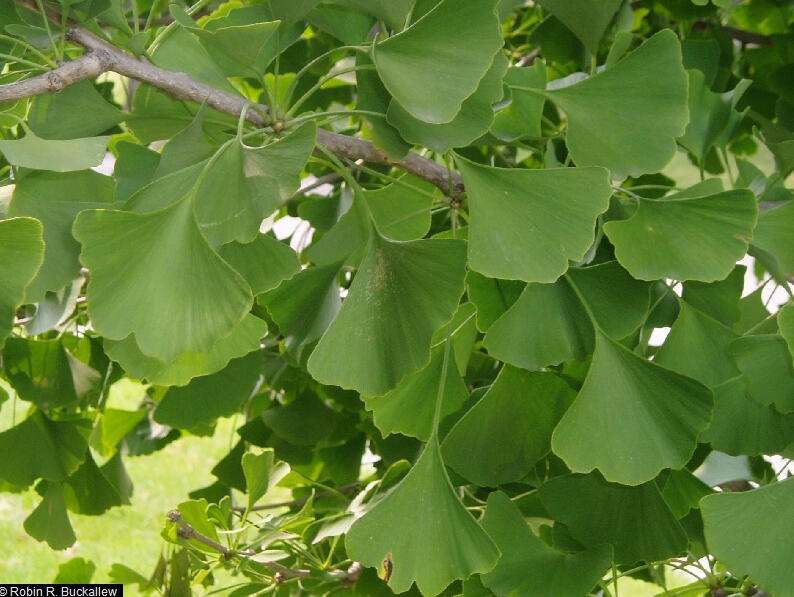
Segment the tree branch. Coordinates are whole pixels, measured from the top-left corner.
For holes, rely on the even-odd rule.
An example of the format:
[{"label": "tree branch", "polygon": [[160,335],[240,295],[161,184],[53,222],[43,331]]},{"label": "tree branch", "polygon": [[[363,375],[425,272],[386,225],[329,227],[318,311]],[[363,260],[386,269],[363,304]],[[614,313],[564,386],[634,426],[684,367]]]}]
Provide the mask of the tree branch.
[{"label": "tree branch", "polygon": [[[166,70],[140,60],[105,41],[84,28],[75,26],[69,29],[67,38],[89,51],[85,55],[41,76],[18,82],[0,86],[0,98],[7,97],[6,101],[12,101],[61,89],[67,85],[110,71],[155,87],[176,99],[201,103],[205,102],[211,107],[226,114],[237,116],[248,106],[255,106],[265,113],[269,113],[267,106],[253,103],[240,96],[219,90],[194,79],[185,73]],[[395,163],[382,151],[366,140],[319,129],[317,142],[336,155],[354,160],[361,159],[367,162],[391,165],[430,182],[447,194],[450,188],[448,173],[445,167],[415,153],[409,153],[405,159]],[[247,120],[259,127],[267,125],[259,110],[248,109],[246,116]],[[458,172],[453,174],[453,194],[460,194],[463,190],[463,182]],[[35,11],[35,5],[27,0],[16,0],[17,3]],[[47,11],[47,18],[59,22],[60,15]],[[49,76],[53,79],[57,88],[49,88]]]},{"label": "tree branch", "polygon": [[[181,513],[177,510],[172,510],[168,515],[168,520],[178,524],[178,536],[186,540],[193,539],[217,551],[227,560],[237,557],[248,558],[255,556],[257,552],[251,549],[241,550],[233,550],[198,531],[183,519]],[[312,578],[311,570],[289,568],[276,562],[256,562],[275,572],[277,581],[282,581],[292,578]],[[346,570],[331,570],[324,573],[340,583],[347,588],[357,581],[363,568],[360,563],[355,562]]]}]

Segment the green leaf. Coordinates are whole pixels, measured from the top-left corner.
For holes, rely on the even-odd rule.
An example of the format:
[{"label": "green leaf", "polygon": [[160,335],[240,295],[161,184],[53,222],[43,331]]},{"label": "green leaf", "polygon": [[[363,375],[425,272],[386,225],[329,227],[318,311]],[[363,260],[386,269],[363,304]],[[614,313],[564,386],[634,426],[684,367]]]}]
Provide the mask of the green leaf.
[{"label": "green leaf", "polygon": [[415,0],[336,0],[336,3],[365,13],[385,22],[388,27],[395,31],[400,31],[404,26],[409,15],[414,7]]},{"label": "green leaf", "polygon": [[5,375],[21,399],[30,401],[43,410],[76,405],[78,401],[98,392],[102,382],[102,375],[70,354],[59,340],[41,341],[19,338],[9,338],[3,351],[3,362]]},{"label": "green leaf", "polygon": [[553,479],[540,488],[540,499],[553,519],[566,525],[575,539],[588,547],[596,547],[605,543],[613,545],[617,563],[631,564],[642,560],[650,562],[666,559],[683,553],[687,545],[687,536],[665,502],[656,484],[652,482],[633,487],[608,483],[596,474],[584,475],[564,475]]},{"label": "green leaf", "polygon": [[790,444],[794,443],[794,413],[782,414],[772,405],[763,405],[749,397],[746,381],[741,377],[735,377],[714,388],[715,404],[713,420],[710,425],[699,437],[699,441],[710,443],[714,449],[734,456],[747,455],[775,454],[782,453]]},{"label": "green leaf", "polygon": [[202,424],[213,423],[218,417],[229,416],[237,412],[253,390],[258,380],[262,366],[262,356],[257,352],[253,352],[247,356],[233,360],[221,371],[212,375],[194,378],[187,386],[169,388],[155,409],[153,415],[154,421],[180,429],[190,429]]},{"label": "green leaf", "polygon": [[[789,564],[788,556],[794,548],[794,477],[784,481],[746,492],[736,493],[721,493],[705,497],[701,502],[706,540],[711,552],[737,576],[748,574],[767,592],[778,597],[794,597],[794,571]],[[736,541],[737,536],[753,537],[754,541]]]},{"label": "green leaf", "polygon": [[[357,109],[379,113],[385,116],[366,118],[364,130],[370,134],[375,146],[386,152],[390,159],[394,161],[403,160],[410,149],[410,145],[400,136],[398,131],[385,120],[386,113],[391,100],[391,96],[374,70],[362,70],[356,72],[357,90]],[[372,65],[369,55],[359,54],[356,58],[356,65]],[[368,4],[373,0],[366,0]],[[394,0],[386,0],[390,3]]]},{"label": "green leaf", "polygon": [[87,169],[101,164],[105,156],[106,147],[110,137],[92,137],[63,140],[53,140],[43,139],[35,135],[32,131],[28,130],[22,139],[10,140],[0,140],[0,151],[9,163],[18,167],[64,172]]},{"label": "green leaf", "polygon": [[575,472],[588,472],[597,468],[607,480],[628,485],[638,485],[652,479],[664,468],[681,469],[694,453],[699,433],[707,427],[712,416],[713,400],[711,391],[700,383],[643,359],[597,330],[593,360],[577,399],[564,415],[552,437],[552,449]]},{"label": "green leaf", "polygon": [[80,468],[62,483],[51,483],[46,481],[39,484],[36,489],[39,494],[46,495],[49,485],[61,485],[63,498],[68,509],[78,514],[93,515],[99,515],[116,506],[128,505],[132,490],[132,483],[126,473],[119,452],[101,468],[97,466],[89,450]]},{"label": "green leaf", "polygon": [[519,509],[504,493],[498,491],[490,494],[482,524],[487,533],[491,536],[503,554],[494,570],[482,576],[482,583],[498,595],[553,595],[557,597],[581,597],[597,585],[612,561],[612,549],[607,545],[601,545],[590,550],[569,554],[558,551],[548,546],[532,532]]},{"label": "green leaf", "polygon": [[426,122],[439,124],[449,122],[458,114],[465,99],[474,93],[503,43],[495,10],[496,0],[483,0],[475,3],[458,0],[443,0],[435,8],[402,32],[374,45],[373,58],[382,82],[394,98],[413,116]]},{"label": "green leaf", "polygon": [[219,249],[218,254],[238,272],[245,278],[252,290],[254,296],[276,288],[281,282],[290,278],[300,271],[300,263],[296,253],[290,246],[280,242],[267,235],[258,234],[252,242],[245,244],[235,242],[226,244]]},{"label": "green leaf", "polygon": [[729,345],[737,336],[732,330],[696,309],[690,306],[684,301],[679,301],[679,314],[664,344],[654,358],[654,362],[662,366],[697,380],[711,387],[718,385],[740,374],[729,352]]},{"label": "green leaf", "polygon": [[488,278],[474,271],[469,271],[466,279],[467,287],[467,294],[471,302],[477,306],[477,317],[476,321],[478,330],[484,332],[515,303],[525,286],[522,282],[517,281]]},{"label": "green leaf", "polygon": [[[370,397],[363,397],[367,409],[373,411],[375,424],[384,436],[394,433],[399,433],[427,441],[432,434],[436,400],[443,367],[444,343],[432,348],[430,363],[425,367],[403,378],[396,387],[382,396]],[[468,397],[468,391],[459,373],[454,366],[448,366],[444,386],[444,392],[440,414],[441,421],[448,415],[458,411]]]},{"label": "green leaf", "polygon": [[42,237],[42,227],[40,222],[32,218],[14,218],[0,221],[0,298],[0,349],[11,330],[18,306],[24,302],[26,289],[34,278],[42,263],[45,247]]},{"label": "green leaf", "polygon": [[[157,179],[194,165],[203,162],[215,152],[216,148],[208,142],[204,132],[203,122],[206,110],[203,104],[191,122],[169,140],[163,148],[159,163],[153,178]],[[196,180],[191,178],[192,183]]]},{"label": "green leaf", "polygon": [[471,268],[486,276],[505,279],[518,279],[530,282],[552,282],[566,271],[569,260],[580,261],[594,240],[596,217],[606,210],[612,193],[606,171],[600,168],[573,168],[534,170],[518,169],[500,169],[479,165],[457,156],[456,161],[466,185],[471,213],[468,254]]},{"label": "green leaf", "polygon": [[[142,353],[168,362],[185,351],[208,352],[215,342],[226,335],[248,312],[252,301],[251,290],[241,276],[212,251],[200,231],[194,218],[191,201],[182,200],[167,208],[149,215],[107,210],[89,210],[80,214],[74,224],[73,233],[83,246],[81,261],[92,272],[87,294],[89,315],[97,333],[118,341],[133,333]],[[142,245],[150,250],[144,256],[138,251]]]},{"label": "green leaf", "polygon": [[213,159],[207,167],[196,193],[196,217],[206,238],[213,247],[235,240],[246,243],[252,241],[258,233],[262,221],[297,190],[300,184],[300,173],[314,149],[317,129],[313,123],[307,123],[297,128],[286,136],[266,146],[257,148],[245,146],[238,140],[232,140]]},{"label": "green leaf", "polygon": [[73,545],[77,540],[69,520],[62,491],[62,486],[57,483],[49,484],[48,489],[41,502],[36,508],[25,520],[23,524],[25,530],[30,536],[39,541],[45,541],[53,550],[63,550]]},{"label": "green leaf", "polygon": [[736,111],[737,104],[752,81],[743,78],[734,89],[720,94],[712,92],[706,84],[705,75],[699,70],[689,70],[689,104],[690,120],[684,135],[679,138],[679,143],[694,155],[701,165],[710,150],[714,147],[724,147],[733,137],[736,130],[743,119],[744,113]]},{"label": "green leaf", "polygon": [[783,338],[776,334],[763,334],[761,335],[739,337],[733,342],[730,348],[737,365],[748,384],[749,395],[760,404],[765,405],[774,404],[778,410],[784,413],[794,413],[794,368],[791,355]]},{"label": "green leaf", "polygon": [[4,454],[14,454],[13,458],[0,458],[0,477],[12,484],[27,487],[36,479],[40,477],[50,481],[61,481],[75,471],[84,460],[87,446],[87,439],[91,431],[91,423],[84,419],[61,421],[53,421],[37,410],[22,422],[0,434],[0,451]]},{"label": "green leaf", "polygon": [[506,364],[489,390],[456,424],[447,435],[442,446],[445,463],[465,478],[481,486],[497,486],[520,480],[530,472],[538,461],[549,452],[552,432],[565,411],[573,401],[574,393],[560,378],[551,373],[528,372]]},{"label": "green leaf", "polygon": [[62,564],[58,568],[58,573],[52,582],[55,584],[86,584],[90,583],[97,566],[92,561],[77,557],[70,560]]},{"label": "green leaf", "polygon": [[71,228],[78,213],[86,209],[108,207],[113,201],[113,179],[89,170],[72,173],[32,172],[18,180],[9,208],[9,216],[29,216],[37,218],[43,226],[44,250],[44,261],[36,277],[27,289],[26,301],[37,302],[43,299],[47,291],[59,290],[79,275],[79,245],[72,235]]},{"label": "green leaf", "polygon": [[196,35],[205,46],[218,50],[234,63],[242,70],[250,70],[253,74],[262,75],[271,57],[269,42],[280,25],[280,21],[260,22],[247,25],[220,27],[211,31],[191,26],[189,30]]},{"label": "green leaf", "polygon": [[[33,101],[29,115],[29,126],[38,135],[47,139],[69,139],[90,137],[106,131],[123,120],[123,116],[119,110],[103,98],[90,81],[81,81],[63,89],[57,93],[50,93],[39,96]],[[86,118],[84,114],[90,114],[90,118]]]},{"label": "green leaf", "polygon": [[393,571],[388,582],[394,592],[406,592],[414,581],[423,595],[437,595],[453,581],[491,570],[499,557],[498,549],[458,499],[446,473],[437,439],[431,438],[420,458],[405,478],[387,495],[362,517],[355,522],[347,534],[345,544],[350,557],[366,566],[378,567],[387,556],[393,564]]},{"label": "green leaf", "polygon": [[[592,352],[594,344],[594,331],[584,306],[567,279],[561,279],[553,284],[529,284],[519,298],[489,329],[483,341],[484,345],[494,357],[527,369],[534,370],[573,359],[583,360]],[[649,289],[647,285],[632,278],[614,261],[585,268],[571,268],[568,274],[587,301],[601,328],[613,338],[625,338],[643,323],[649,306]],[[614,309],[614,304],[621,304],[621,310]]]},{"label": "green leaf", "polygon": [[293,400],[285,405],[275,405],[265,411],[262,415],[262,419],[268,428],[272,429],[278,437],[293,445],[312,446],[328,438],[333,434],[340,419],[339,415],[316,396],[306,392],[302,392]]},{"label": "green leaf", "polygon": [[794,232],[794,201],[788,201],[783,204],[760,214],[758,218],[758,223],[753,234],[753,245],[758,247],[770,253],[776,258],[781,269],[788,274],[794,273],[794,249],[790,241]]},{"label": "green leaf", "polygon": [[617,10],[621,4],[621,0],[541,0],[540,4],[568,27],[593,55],[597,54],[599,43]]},{"label": "green leaf", "polygon": [[739,189],[706,196],[687,198],[672,197],[657,200],[643,199],[634,215],[627,220],[606,222],[604,231],[615,246],[615,254],[619,262],[636,278],[647,280],[670,278],[677,280],[698,280],[708,282],[725,279],[734,268],[736,262],[746,254],[758,213],[756,201],[751,191]]},{"label": "green leaf", "polygon": [[677,519],[683,519],[692,509],[697,509],[699,500],[704,496],[713,493],[712,489],[686,469],[669,471],[662,492],[663,497]]},{"label": "green leaf", "polygon": [[284,282],[277,288],[264,294],[258,298],[258,302],[267,307],[269,314],[278,326],[285,339],[285,346],[288,352],[299,359],[304,348],[319,338],[333,321],[341,306],[339,287],[336,279],[341,264],[307,268]]},{"label": "green leaf", "polygon": [[746,267],[739,265],[724,280],[711,283],[705,283],[694,281],[690,281],[683,284],[683,291],[682,298],[689,304],[706,314],[711,316],[725,325],[731,326],[740,320],[741,314],[739,303],[744,286]]},{"label": "green leaf", "polygon": [[568,118],[567,144],[576,166],[605,166],[616,179],[659,171],[673,158],[676,148],[675,139],[683,133],[688,120],[686,73],[683,68],[679,40],[671,30],[663,30],[646,41],[635,51],[612,67],[571,86],[540,92],[563,110]]},{"label": "green leaf", "polygon": [[116,182],[115,199],[119,203],[127,201],[133,194],[151,182],[158,167],[161,155],[144,146],[124,141],[116,144],[115,149],[117,155],[113,175]]},{"label": "green leaf", "polygon": [[[462,295],[465,270],[465,248],[462,242],[449,240],[421,240],[397,243],[373,234],[368,250],[339,313],[321,339],[308,362],[309,373],[321,383],[355,390],[364,395],[380,395],[395,387],[402,377],[429,362],[431,336],[436,329],[451,318]],[[347,355],[342,363],[337,357],[341,354]]]},{"label": "green leaf", "polygon": [[777,320],[780,331],[780,333],[786,341],[789,351],[794,358],[794,304],[787,304],[777,313]]},{"label": "green leaf", "polygon": [[459,111],[450,122],[439,124],[428,123],[415,117],[395,100],[390,103],[387,114],[388,123],[395,127],[406,141],[423,146],[441,153],[455,147],[467,146],[487,132],[494,121],[494,112],[493,105],[503,97],[502,81],[508,66],[508,60],[503,54],[497,53],[489,69],[480,81],[477,90],[464,101]]},{"label": "green leaf", "polygon": [[291,26],[300,20],[306,15],[318,4],[320,0],[269,0],[269,4],[271,8],[274,18],[280,19],[285,27]]},{"label": "green leaf", "polygon": [[224,72],[214,60],[207,50],[188,30],[181,26],[177,26],[160,44],[151,55],[151,61],[157,66],[171,71],[184,72],[203,83],[220,90],[237,95],[235,88],[229,83]]},{"label": "green leaf", "polygon": [[536,61],[533,66],[524,68],[511,66],[508,70],[504,80],[510,91],[510,102],[508,106],[496,113],[491,132],[498,138],[503,141],[511,142],[524,136],[541,137],[541,121],[545,100],[543,96],[523,88],[546,89],[546,68],[542,61]]},{"label": "green leaf", "polygon": [[[402,183],[393,183],[380,189],[364,191],[364,197],[373,219],[379,231],[388,239],[404,241],[421,239],[429,232],[431,223],[431,207],[433,203],[433,198],[426,193],[433,193],[436,188],[430,183],[414,177],[402,177]],[[413,187],[424,192],[417,192]]]},{"label": "green leaf", "polygon": [[147,380],[150,384],[167,386],[171,385],[180,386],[187,384],[192,378],[212,374],[224,368],[231,359],[242,357],[250,352],[259,348],[261,339],[267,334],[267,324],[262,320],[248,313],[240,323],[234,326],[228,335],[218,340],[208,352],[186,352],[179,355],[172,361],[167,363],[143,354],[132,335],[120,341],[105,339],[103,343],[107,355],[122,366],[130,377]]},{"label": "green leaf", "polygon": [[249,509],[289,472],[289,468],[282,463],[276,464],[274,458],[274,453],[272,449],[266,449],[259,453],[249,452],[243,455],[241,463],[246,481],[246,490],[248,494],[248,505]]}]

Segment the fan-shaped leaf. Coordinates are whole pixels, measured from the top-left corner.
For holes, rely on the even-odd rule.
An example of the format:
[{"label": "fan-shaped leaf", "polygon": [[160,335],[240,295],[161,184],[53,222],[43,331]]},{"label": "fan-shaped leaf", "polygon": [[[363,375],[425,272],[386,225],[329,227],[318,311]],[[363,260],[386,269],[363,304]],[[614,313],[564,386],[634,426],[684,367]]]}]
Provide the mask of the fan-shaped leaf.
[{"label": "fan-shaped leaf", "polygon": [[92,137],[63,140],[55,140],[43,139],[35,135],[32,131],[28,130],[24,138],[13,140],[0,140],[0,151],[9,163],[19,167],[62,172],[81,170],[97,166],[102,163],[105,156],[106,147],[110,137]]},{"label": "fan-shaped leaf", "polygon": [[[465,245],[459,241],[443,240],[422,240],[398,243],[373,234],[368,250],[339,313],[320,341],[308,362],[308,369],[312,376],[322,383],[356,390],[365,395],[380,395],[395,387],[402,377],[427,363],[430,356],[430,342],[433,332],[452,317],[462,294],[465,271]],[[341,363],[338,357],[341,353],[347,356]]]},{"label": "fan-shaped leaf", "polygon": [[568,554],[555,550],[547,545],[533,533],[517,506],[502,492],[494,492],[489,495],[483,523],[484,528],[495,542],[503,554],[494,570],[482,576],[482,583],[498,595],[553,595],[557,597],[581,597],[596,585],[612,562],[612,549],[607,545],[601,545],[591,550]]},{"label": "fan-shaped leaf", "polygon": [[593,55],[597,54],[599,43],[614,15],[620,6],[620,0],[541,0],[541,5],[567,26]]},{"label": "fan-shaped leaf", "polygon": [[573,400],[574,394],[570,387],[554,374],[529,372],[506,365],[484,397],[463,416],[446,436],[442,447],[446,463],[462,476],[481,486],[496,486],[519,480],[530,472],[538,460],[549,452],[552,431]]},{"label": "fan-shaped leaf", "polygon": [[739,369],[747,381],[750,396],[760,404],[765,405],[774,404],[779,411],[786,413],[794,412],[794,367],[784,339],[778,334],[765,334],[754,336],[745,336],[735,340],[730,348]]},{"label": "fan-shaped leaf", "polygon": [[524,280],[530,282],[552,282],[566,271],[569,260],[580,260],[593,242],[596,217],[607,209],[611,192],[607,172],[600,168],[574,168],[539,170],[493,168],[473,163],[460,157],[455,157],[466,184],[471,212],[469,235],[469,259],[471,268],[489,277]]},{"label": "fan-shaped leaf", "polygon": [[0,221],[0,290],[0,349],[11,329],[17,308],[25,299],[25,290],[34,278],[42,263],[45,247],[42,237],[42,227],[40,222],[32,218],[14,218]]},{"label": "fan-shaped leaf", "polygon": [[[794,477],[785,481],[766,486],[752,491],[737,493],[723,493],[706,496],[701,502],[705,534],[710,551],[737,576],[748,574],[766,591],[778,597],[794,597],[794,570],[791,566],[789,556],[794,550]],[[737,536],[753,537],[754,541],[737,541]]]},{"label": "fan-shaped leaf", "polygon": [[[212,251],[196,224],[191,201],[184,199],[163,210],[149,214],[142,214],[105,210],[89,210],[80,214],[74,224],[74,235],[83,245],[81,261],[92,272],[87,294],[89,315],[97,332],[112,339],[121,340],[133,332],[142,353],[167,362],[188,351],[207,352],[237,324],[241,321],[251,306],[251,290],[241,276]],[[147,252],[142,254],[139,247],[147,247]]]},{"label": "fan-shaped leaf", "polygon": [[588,472],[596,468],[610,481],[636,486],[652,479],[664,468],[682,468],[691,457],[696,446],[698,434],[708,426],[712,414],[713,400],[711,391],[700,383],[644,359],[597,331],[592,364],[577,399],[562,418],[552,437],[552,448],[574,472]]},{"label": "fan-shaped leaf", "polygon": [[445,470],[436,438],[430,440],[420,458],[405,478],[384,498],[353,524],[345,539],[349,556],[367,566],[379,566],[387,556],[394,566],[388,585],[397,593],[407,591],[414,581],[423,595],[436,595],[455,580],[469,577],[473,573],[489,571],[497,561],[499,552],[489,537],[465,509],[456,495]]},{"label": "fan-shaped leaf", "polygon": [[664,279],[708,281],[722,280],[734,269],[735,263],[745,255],[759,211],[752,191],[740,189],[694,198],[666,198],[658,200],[642,199],[635,214],[627,220],[606,222],[603,229],[615,247],[615,254],[618,260],[634,277],[645,280]]},{"label": "fan-shaped leaf", "polygon": [[443,0],[436,7],[404,31],[376,45],[373,54],[378,73],[388,91],[411,115],[423,121],[437,124],[450,122],[458,113],[464,100],[473,94],[492,63],[494,56],[502,45],[500,26],[495,12],[496,0],[483,0],[476,2],[464,0]]},{"label": "fan-shaped leaf", "polygon": [[679,40],[671,30],[664,30],[654,35],[628,56],[610,68],[571,86],[542,92],[566,113],[568,120],[567,145],[577,166],[605,166],[618,179],[661,170],[673,157],[676,149],[675,139],[683,133],[688,120],[686,72],[683,67]]},{"label": "fan-shaped leaf", "polygon": [[45,541],[53,550],[63,550],[74,544],[76,537],[69,520],[63,495],[63,489],[61,483],[51,483],[41,502],[31,514],[26,518],[23,525],[26,532],[32,537],[40,541]]}]

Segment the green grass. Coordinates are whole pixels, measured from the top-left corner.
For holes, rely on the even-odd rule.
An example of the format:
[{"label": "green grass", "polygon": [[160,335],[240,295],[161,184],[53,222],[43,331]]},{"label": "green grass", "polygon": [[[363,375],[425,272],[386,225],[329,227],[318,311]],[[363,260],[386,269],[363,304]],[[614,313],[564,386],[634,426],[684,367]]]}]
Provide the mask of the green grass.
[{"label": "green grass", "polygon": [[[116,562],[123,563],[149,577],[164,543],[159,535],[168,511],[187,498],[187,492],[213,482],[210,468],[228,451],[230,438],[235,428],[233,419],[220,420],[214,436],[203,438],[192,436],[178,440],[153,455],[124,458],[128,472],[135,485],[132,505],[113,509],[99,517],[69,514],[78,541],[70,549],[57,552],[27,535],[23,528],[23,521],[38,504],[39,496],[32,489],[20,494],[0,493],[0,583],[49,582],[56,576],[59,565],[75,557],[83,557],[97,564],[93,582],[107,582],[111,565]],[[114,386],[111,400],[115,407],[134,408],[143,390],[139,385],[125,381]],[[11,398],[0,407],[0,431],[11,427],[14,402]],[[16,399],[15,422],[24,418],[28,403]]]}]

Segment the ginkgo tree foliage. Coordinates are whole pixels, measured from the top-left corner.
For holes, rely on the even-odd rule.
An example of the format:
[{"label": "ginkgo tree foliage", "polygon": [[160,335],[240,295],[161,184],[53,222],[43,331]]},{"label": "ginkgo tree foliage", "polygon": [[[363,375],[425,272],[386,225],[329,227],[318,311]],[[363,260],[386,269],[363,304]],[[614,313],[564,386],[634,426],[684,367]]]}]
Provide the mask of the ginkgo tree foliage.
[{"label": "ginkgo tree foliage", "polygon": [[[228,590],[235,595],[618,596],[621,578],[639,578],[660,595],[794,597],[794,483],[779,466],[794,456],[794,304],[769,304],[769,294],[794,296],[794,211],[789,176],[794,170],[794,6],[781,0],[18,0],[0,2],[0,376],[0,407],[24,413],[0,431],[0,491],[36,493],[38,504],[20,524],[32,539],[62,551],[77,542],[70,514],[101,515],[136,499],[124,464],[189,435],[210,435],[221,417],[236,416],[236,442],[212,470],[216,482],[176,498],[151,549],[162,554],[155,570],[133,570],[120,559],[103,577],[169,596]],[[116,402],[113,385],[128,377],[144,388],[137,410]],[[74,565],[68,578],[87,581],[93,567]],[[692,584],[672,586],[674,568],[689,571]]]}]

